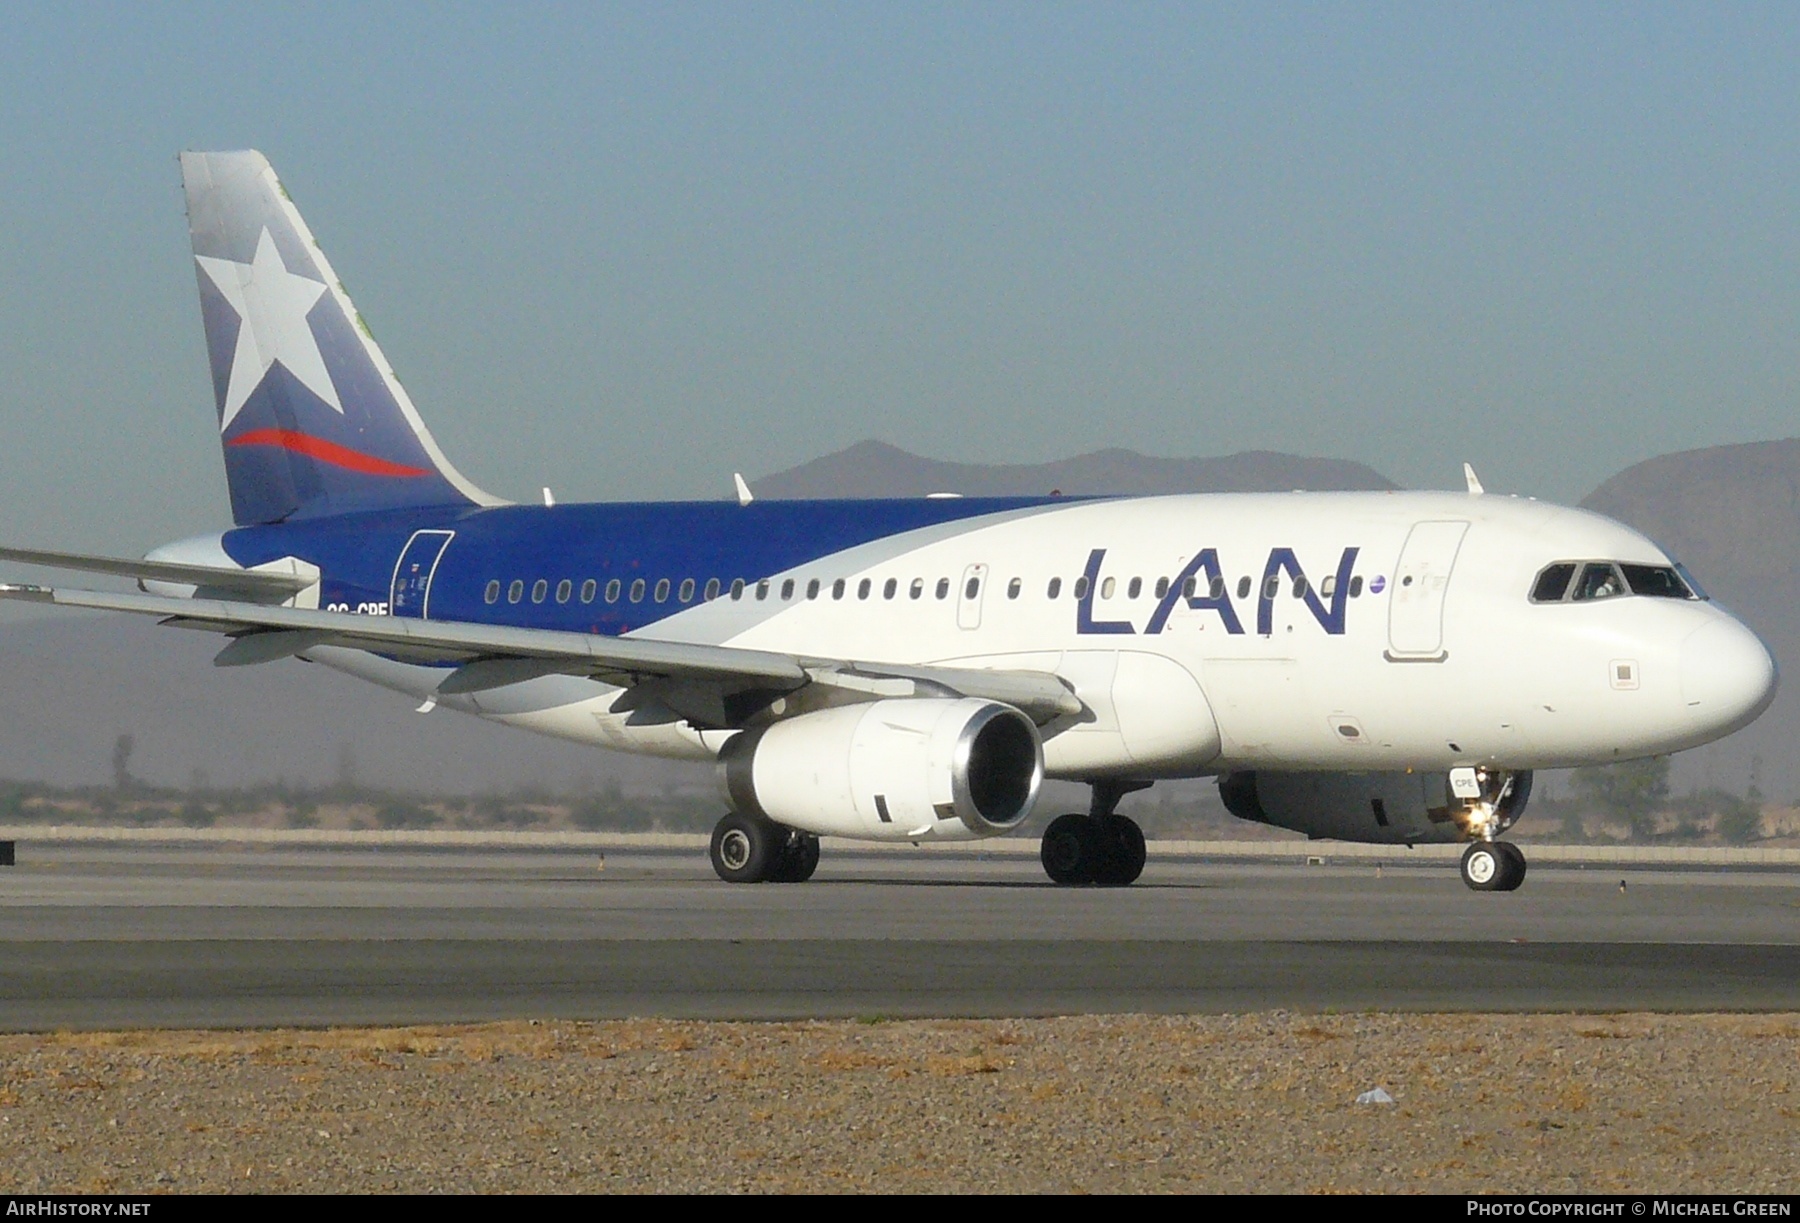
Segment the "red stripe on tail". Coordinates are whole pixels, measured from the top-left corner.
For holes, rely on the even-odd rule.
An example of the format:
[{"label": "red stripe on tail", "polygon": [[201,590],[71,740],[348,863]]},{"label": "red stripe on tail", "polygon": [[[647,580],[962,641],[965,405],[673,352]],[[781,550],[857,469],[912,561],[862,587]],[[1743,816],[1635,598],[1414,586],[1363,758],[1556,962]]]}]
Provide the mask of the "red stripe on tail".
[{"label": "red stripe on tail", "polygon": [[405,465],[378,458],[323,439],[295,431],[269,428],[250,431],[226,442],[230,446],[272,446],[301,454],[319,461],[362,474],[389,477],[419,477],[434,474],[429,470]]}]

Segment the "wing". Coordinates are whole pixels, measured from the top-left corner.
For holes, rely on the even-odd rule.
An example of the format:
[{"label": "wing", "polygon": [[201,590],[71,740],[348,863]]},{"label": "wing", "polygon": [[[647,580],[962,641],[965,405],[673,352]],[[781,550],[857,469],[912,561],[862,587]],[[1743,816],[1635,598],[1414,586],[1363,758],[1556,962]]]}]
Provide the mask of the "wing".
[{"label": "wing", "polygon": [[477,692],[552,674],[580,675],[628,689],[625,708],[655,698],[702,727],[737,727],[777,697],[814,683],[833,686],[871,698],[940,695],[980,697],[1014,705],[1040,724],[1082,711],[1082,704],[1056,675],[1044,672],[946,668],[824,658],[740,648],[449,621],[358,615],[203,597],[183,598],[21,585],[0,585],[0,598],[80,608],[156,616],[168,625],[227,634],[232,638],[214,661],[220,666],[247,665],[288,657],[323,644],[361,649],[406,661],[452,667],[436,691],[445,695]]}]

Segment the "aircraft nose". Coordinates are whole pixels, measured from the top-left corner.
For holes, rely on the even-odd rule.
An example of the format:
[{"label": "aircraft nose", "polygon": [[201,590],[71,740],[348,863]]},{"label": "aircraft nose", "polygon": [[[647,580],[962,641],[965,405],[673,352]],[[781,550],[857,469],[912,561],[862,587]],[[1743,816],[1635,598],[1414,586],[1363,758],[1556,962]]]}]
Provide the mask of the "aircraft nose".
[{"label": "aircraft nose", "polygon": [[1737,621],[1719,619],[1688,634],[1681,647],[1681,691],[1690,715],[1706,723],[1719,736],[1749,724],[1767,708],[1775,696],[1778,678],[1775,662],[1761,639]]}]

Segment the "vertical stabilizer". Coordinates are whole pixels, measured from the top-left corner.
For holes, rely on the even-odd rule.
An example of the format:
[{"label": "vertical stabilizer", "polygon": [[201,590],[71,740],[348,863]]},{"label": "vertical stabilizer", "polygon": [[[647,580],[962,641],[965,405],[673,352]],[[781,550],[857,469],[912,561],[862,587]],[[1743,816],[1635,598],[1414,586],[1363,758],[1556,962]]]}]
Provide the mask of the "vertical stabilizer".
[{"label": "vertical stabilizer", "polygon": [[182,153],[180,157],[204,324],[234,519],[240,525],[398,507],[500,503],[468,481],[445,459],[267,160],[256,151]]}]

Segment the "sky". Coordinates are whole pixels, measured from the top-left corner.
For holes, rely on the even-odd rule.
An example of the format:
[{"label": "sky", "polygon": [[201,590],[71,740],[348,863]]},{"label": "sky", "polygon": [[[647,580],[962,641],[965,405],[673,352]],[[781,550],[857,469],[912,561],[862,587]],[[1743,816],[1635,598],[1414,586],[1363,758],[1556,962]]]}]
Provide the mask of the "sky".
[{"label": "sky", "polygon": [[269,156],[448,455],[484,488],[517,499],[728,497],[734,469],[754,479],[871,437],[940,459],[1039,462],[1113,445],[1174,457],[1263,449],[1361,460],[1408,487],[1454,487],[1468,459],[1489,488],[1572,502],[1630,463],[1673,450],[1800,435],[1800,7],[1750,4],[1083,5],[1061,4],[384,5],[30,4],[9,7],[0,74],[0,540],[128,555],[229,524],[175,156],[180,149],[257,147]]}]

